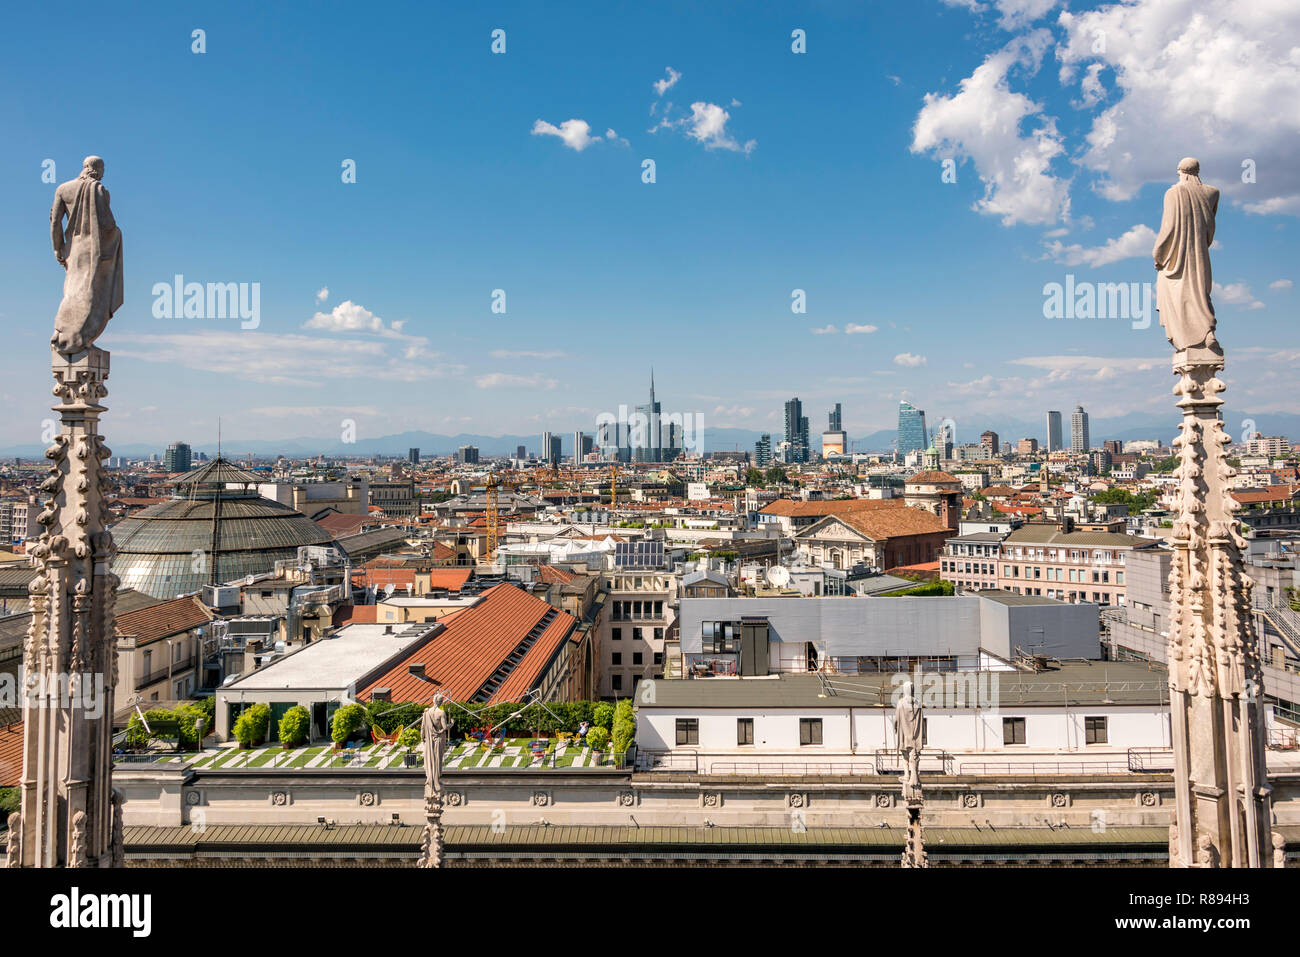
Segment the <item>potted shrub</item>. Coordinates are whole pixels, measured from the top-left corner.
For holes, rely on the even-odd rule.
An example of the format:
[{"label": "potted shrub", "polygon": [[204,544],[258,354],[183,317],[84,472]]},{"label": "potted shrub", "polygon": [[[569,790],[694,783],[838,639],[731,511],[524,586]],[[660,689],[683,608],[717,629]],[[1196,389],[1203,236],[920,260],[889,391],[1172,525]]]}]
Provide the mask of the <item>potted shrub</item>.
[{"label": "potted shrub", "polygon": [[605,748],[608,744],[610,737],[609,731],[602,727],[596,726],[589,730],[587,736],[587,742],[591,749],[596,762],[599,765]]},{"label": "potted shrub", "polygon": [[419,747],[421,743],[421,732],[419,727],[409,727],[402,731],[398,739],[398,744],[409,749],[413,749]]},{"label": "potted shrub", "polygon": [[248,749],[264,741],[268,730],[270,717],[270,706],[264,703],[259,703],[253,705],[242,712],[236,720],[232,732],[242,749]]},{"label": "potted shrub", "polygon": [[607,702],[601,702],[596,704],[593,709],[592,724],[597,727],[603,728],[608,732],[611,728],[615,711],[614,705]]},{"label": "potted shrub", "polygon": [[289,709],[280,720],[278,727],[278,736],[282,747],[286,750],[300,746],[307,741],[310,730],[310,714],[304,706],[298,705]]},{"label": "potted shrub", "polygon": [[362,705],[354,703],[342,706],[334,713],[331,725],[331,737],[335,750],[348,741],[352,734],[360,728],[365,719],[366,711]]}]

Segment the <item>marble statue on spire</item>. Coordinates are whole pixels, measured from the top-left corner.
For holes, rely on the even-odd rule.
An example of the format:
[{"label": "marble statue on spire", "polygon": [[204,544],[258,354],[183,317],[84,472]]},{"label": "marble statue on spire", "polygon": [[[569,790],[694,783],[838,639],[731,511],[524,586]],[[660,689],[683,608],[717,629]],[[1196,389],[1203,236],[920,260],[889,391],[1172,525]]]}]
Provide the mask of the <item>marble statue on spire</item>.
[{"label": "marble statue on spire", "polygon": [[55,317],[55,329],[51,342],[60,354],[75,355],[88,349],[103,331],[111,317],[124,302],[122,238],[111,211],[109,193],[102,183],[104,164],[99,156],[87,156],[80,177],[57,186],[51,213],[51,236],[56,259],[66,272],[63,297]]},{"label": "marble statue on spire", "polygon": [[1201,183],[1199,161],[1188,156],[1178,164],[1179,181],[1169,188],[1164,195],[1162,222],[1153,253],[1154,264],[1158,272],[1156,287],[1157,309],[1168,339],[1178,352],[1202,348],[1221,354],[1215,335],[1216,320],[1211,295],[1213,287],[1209,250],[1214,237],[1219,190]]}]

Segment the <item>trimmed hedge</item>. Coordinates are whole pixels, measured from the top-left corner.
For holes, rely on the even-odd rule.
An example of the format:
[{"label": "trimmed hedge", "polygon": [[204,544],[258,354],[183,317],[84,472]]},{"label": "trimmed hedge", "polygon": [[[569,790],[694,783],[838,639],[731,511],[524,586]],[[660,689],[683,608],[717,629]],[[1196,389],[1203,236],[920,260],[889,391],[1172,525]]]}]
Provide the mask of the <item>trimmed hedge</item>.
[{"label": "trimmed hedge", "polygon": [[617,754],[625,753],[634,741],[636,729],[636,722],[635,713],[630,699],[623,699],[618,702],[614,710],[611,739],[613,751]]}]

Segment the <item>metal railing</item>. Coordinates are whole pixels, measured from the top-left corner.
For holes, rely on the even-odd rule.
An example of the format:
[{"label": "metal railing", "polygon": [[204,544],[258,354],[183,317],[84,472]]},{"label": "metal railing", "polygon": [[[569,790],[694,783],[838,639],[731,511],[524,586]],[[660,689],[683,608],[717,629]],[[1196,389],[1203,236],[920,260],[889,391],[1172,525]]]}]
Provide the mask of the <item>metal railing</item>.
[{"label": "metal railing", "polygon": [[[941,751],[928,751],[923,748],[919,755],[918,770],[922,772],[949,774],[953,773],[954,757],[949,753]],[[904,757],[895,749],[877,749],[874,754],[874,763],[875,773],[886,775],[901,774],[904,769]]]},{"label": "metal railing", "polygon": [[813,776],[877,775],[881,773],[871,763],[815,762],[780,762],[750,761],[722,762],[714,761],[709,763],[706,773],[712,775],[767,775],[800,777]]},{"label": "metal railing", "polygon": [[694,773],[698,773],[698,754],[693,751],[677,751],[641,749],[637,753],[636,766],[637,770],[646,771],[672,771]]},{"label": "metal railing", "polygon": [[962,762],[955,773],[959,775],[996,775],[1019,776],[1095,774],[1120,775],[1128,774],[1130,770],[1126,761],[1082,761],[1080,762]]},{"label": "metal railing", "polygon": [[1292,728],[1275,727],[1268,731],[1267,747],[1270,749],[1287,751],[1300,749],[1300,729]]},{"label": "metal railing", "polygon": [[1170,772],[1174,770],[1174,758],[1172,750],[1156,748],[1131,748],[1127,750],[1128,762],[1128,770],[1135,772]]}]

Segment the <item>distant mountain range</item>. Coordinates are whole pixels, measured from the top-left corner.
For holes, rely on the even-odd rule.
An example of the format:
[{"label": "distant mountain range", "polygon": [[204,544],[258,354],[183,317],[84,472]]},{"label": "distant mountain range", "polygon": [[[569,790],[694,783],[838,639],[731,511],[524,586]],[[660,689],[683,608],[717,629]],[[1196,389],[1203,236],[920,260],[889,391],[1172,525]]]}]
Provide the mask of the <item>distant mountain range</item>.
[{"label": "distant mountain range", "polygon": [[[424,457],[446,455],[465,445],[477,446],[483,456],[512,455],[520,444],[529,452],[540,454],[541,434],[492,436],[469,433],[447,435],[416,430],[373,438],[361,438],[348,445],[336,438],[300,437],[275,441],[230,439],[222,442],[224,452],[231,457],[285,455],[295,459],[320,454],[342,457],[405,456],[410,448],[419,448]],[[1176,433],[1178,415],[1172,407],[1168,416],[1157,418],[1139,412],[1112,419],[1092,418],[1089,425],[1092,444],[1099,447],[1104,440],[1158,439],[1168,446]],[[1014,442],[1029,436],[1045,444],[1045,414],[1031,420],[976,420],[956,423],[957,444],[977,443],[983,430],[993,429],[1002,441]],[[1265,435],[1283,435],[1295,442],[1300,435],[1300,415],[1289,413],[1265,413],[1252,416],[1229,409],[1223,417],[1233,441],[1241,441],[1246,420],[1254,418],[1254,430]],[[732,428],[706,428],[703,435],[705,451],[752,451],[760,431]],[[896,432],[883,430],[849,440],[855,451],[891,451]],[[114,454],[135,459],[163,453],[165,446],[114,442],[110,434],[107,440]],[[38,458],[43,455],[44,445],[26,444],[0,447],[0,457]],[[572,455],[572,431],[560,432],[563,455]],[[1069,410],[1062,409],[1064,441],[1069,442]],[[194,450],[216,455],[216,444],[194,444]],[[819,432],[812,435],[813,448],[820,448]],[[771,433],[774,445],[784,437]],[[939,423],[926,421],[932,431]]]}]

